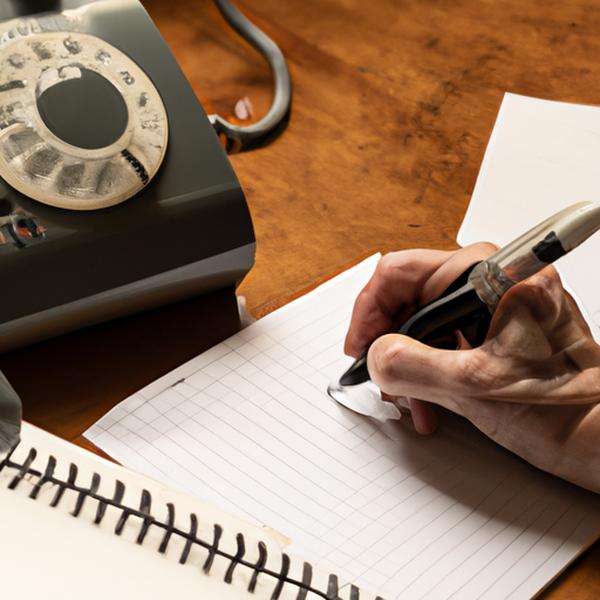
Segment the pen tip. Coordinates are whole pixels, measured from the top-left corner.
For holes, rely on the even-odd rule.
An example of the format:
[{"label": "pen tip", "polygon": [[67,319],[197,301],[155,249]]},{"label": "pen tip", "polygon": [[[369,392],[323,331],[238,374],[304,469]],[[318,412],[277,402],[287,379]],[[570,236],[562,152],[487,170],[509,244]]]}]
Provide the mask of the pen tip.
[{"label": "pen tip", "polygon": [[367,367],[366,355],[357,360],[341,377],[339,383],[342,386],[351,386],[366,382],[370,379]]}]

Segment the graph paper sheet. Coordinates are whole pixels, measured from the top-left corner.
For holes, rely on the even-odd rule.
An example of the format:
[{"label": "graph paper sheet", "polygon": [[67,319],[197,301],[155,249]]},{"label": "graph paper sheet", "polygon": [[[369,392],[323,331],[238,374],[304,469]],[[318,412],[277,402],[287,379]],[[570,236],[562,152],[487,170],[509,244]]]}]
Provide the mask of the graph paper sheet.
[{"label": "graph paper sheet", "polygon": [[264,318],[120,403],[85,434],[91,441],[125,465],[190,492],[255,522],[268,525],[291,539],[290,549],[388,598],[528,598],[549,582],[600,533],[600,498],[542,473],[490,442],[463,421],[451,420],[434,436],[421,438],[402,422],[377,423],[339,406],[326,395],[326,386],[349,365],[341,350],[354,298],[373,272],[378,257],[373,257]]}]

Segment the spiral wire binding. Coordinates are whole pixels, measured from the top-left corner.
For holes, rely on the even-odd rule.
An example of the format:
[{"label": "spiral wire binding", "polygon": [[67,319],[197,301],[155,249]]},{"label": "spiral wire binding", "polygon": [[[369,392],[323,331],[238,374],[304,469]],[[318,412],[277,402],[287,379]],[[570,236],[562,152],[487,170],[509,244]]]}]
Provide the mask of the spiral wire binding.
[{"label": "spiral wire binding", "polygon": [[[106,497],[98,493],[102,477],[94,472],[89,486],[77,486],[78,466],[70,463],[67,480],[55,476],[57,461],[50,455],[44,470],[40,471],[32,467],[38,451],[32,447],[22,463],[12,459],[16,446],[0,463],[0,471],[6,468],[18,471],[8,484],[8,489],[14,490],[25,477],[37,479],[29,495],[33,499],[37,499],[41,489],[46,485],[56,486],[56,491],[50,503],[51,508],[58,506],[66,490],[76,492],[76,498],[73,510],[69,512],[74,518],[79,516],[86,500],[90,498],[98,502],[93,524],[100,525],[109,506],[121,511],[113,533],[120,536],[130,516],[142,522],[135,542],[141,546],[151,526],[163,529],[164,533],[158,549],[158,553],[165,553],[173,536],[186,540],[179,559],[179,564],[185,564],[194,545],[204,548],[209,553],[201,569],[209,575],[215,557],[219,556],[230,562],[224,576],[224,583],[232,584],[235,569],[239,566],[250,569],[253,573],[247,589],[251,593],[255,592],[259,574],[278,579],[270,600],[279,600],[285,583],[298,587],[297,600],[306,600],[308,592],[326,600],[340,600],[338,577],[330,573],[326,592],[312,586],[313,569],[309,562],[304,562],[301,581],[289,575],[291,561],[287,553],[282,553],[281,567],[279,572],[266,567],[268,557],[267,546],[262,542],[258,542],[258,558],[255,563],[244,559],[246,545],[244,535],[239,532],[236,537],[237,548],[235,554],[223,550],[218,547],[224,530],[218,523],[213,525],[213,538],[210,542],[197,537],[198,517],[191,512],[189,530],[181,529],[175,526],[175,506],[168,502],[166,523],[154,517],[151,512],[152,498],[149,490],[142,490],[138,509],[123,503],[126,487],[120,480],[115,480],[113,497]],[[351,584],[349,600],[360,600],[360,589]],[[375,600],[384,600],[378,595]]]}]

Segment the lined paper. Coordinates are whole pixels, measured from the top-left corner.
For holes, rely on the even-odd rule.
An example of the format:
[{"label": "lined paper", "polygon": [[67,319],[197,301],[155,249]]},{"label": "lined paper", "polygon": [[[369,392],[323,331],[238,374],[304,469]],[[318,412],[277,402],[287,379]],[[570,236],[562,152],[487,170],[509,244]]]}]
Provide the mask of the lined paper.
[{"label": "lined paper", "polygon": [[437,435],[421,438],[401,421],[375,422],[340,406],[327,396],[325,389],[350,363],[341,351],[353,300],[371,275],[377,261],[377,255],[255,323],[122,402],[85,433],[91,441],[125,465],[204,498],[257,523],[268,525],[291,539],[290,550],[388,598],[530,598],[600,534],[600,498],[542,473],[492,443],[462,420],[449,418]]}]

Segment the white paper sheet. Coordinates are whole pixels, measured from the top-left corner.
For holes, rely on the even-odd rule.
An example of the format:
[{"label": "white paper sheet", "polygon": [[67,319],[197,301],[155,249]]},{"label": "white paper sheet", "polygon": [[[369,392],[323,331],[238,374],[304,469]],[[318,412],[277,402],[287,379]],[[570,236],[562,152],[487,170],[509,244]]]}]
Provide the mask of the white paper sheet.
[{"label": "white paper sheet", "polygon": [[200,496],[256,522],[268,524],[294,540],[291,547],[317,563],[382,594],[386,598],[527,598],[540,589],[600,533],[600,498],[540,472],[490,442],[458,418],[435,436],[422,438],[397,422],[377,423],[341,407],[326,395],[326,385],[349,365],[341,350],[354,298],[373,272],[376,256],[259,321],[122,402],[85,433],[88,438],[123,464]]},{"label": "white paper sheet", "polygon": [[[502,246],[545,218],[573,203],[585,200],[600,201],[600,108],[545,100],[510,94],[505,94],[494,129],[488,145],[471,201],[457,239],[462,246],[481,240],[492,241]],[[584,313],[592,328],[596,340],[600,342],[600,281],[596,274],[596,266],[600,252],[600,232],[559,261],[556,265],[566,285],[584,309]]]}]

